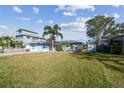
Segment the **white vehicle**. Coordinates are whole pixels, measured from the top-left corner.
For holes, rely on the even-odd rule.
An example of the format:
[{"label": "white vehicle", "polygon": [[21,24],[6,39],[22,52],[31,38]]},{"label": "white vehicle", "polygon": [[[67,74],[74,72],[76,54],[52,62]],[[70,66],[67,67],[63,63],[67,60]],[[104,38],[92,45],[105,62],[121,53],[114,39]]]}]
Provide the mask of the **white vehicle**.
[{"label": "white vehicle", "polygon": [[88,51],[92,52],[96,52],[96,45],[94,44],[90,44],[92,45],[88,45]]}]

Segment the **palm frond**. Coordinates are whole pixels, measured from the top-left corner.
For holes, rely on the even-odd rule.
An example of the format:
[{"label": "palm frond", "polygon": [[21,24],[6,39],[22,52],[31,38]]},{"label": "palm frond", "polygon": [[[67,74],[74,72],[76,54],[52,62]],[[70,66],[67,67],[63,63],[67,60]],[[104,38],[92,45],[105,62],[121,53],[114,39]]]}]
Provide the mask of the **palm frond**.
[{"label": "palm frond", "polygon": [[53,29],[60,30],[61,30],[61,29],[58,24],[55,24],[53,27]]},{"label": "palm frond", "polygon": [[50,32],[45,31],[44,31],[42,35],[44,37],[50,34],[48,33]]},{"label": "palm frond", "polygon": [[50,26],[45,26],[44,29],[44,31],[52,31],[52,27]]},{"label": "palm frond", "polygon": [[59,24],[55,24],[53,27],[53,34],[57,34],[61,29],[58,25]]},{"label": "palm frond", "polygon": [[63,38],[63,37],[62,33],[57,33],[57,37],[60,36],[61,38],[62,40]]}]

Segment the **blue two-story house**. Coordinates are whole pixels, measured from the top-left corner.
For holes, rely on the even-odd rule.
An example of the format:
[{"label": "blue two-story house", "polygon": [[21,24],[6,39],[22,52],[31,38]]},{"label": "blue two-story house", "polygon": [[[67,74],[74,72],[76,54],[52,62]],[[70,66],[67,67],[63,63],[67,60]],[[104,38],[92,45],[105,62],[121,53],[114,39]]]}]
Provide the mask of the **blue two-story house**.
[{"label": "blue two-story house", "polygon": [[36,32],[31,31],[23,29],[18,29],[16,32],[16,40],[18,43],[22,43],[24,48],[29,51],[35,51],[48,52],[49,50],[49,45],[44,43],[44,38],[40,37],[42,36],[40,35]]}]

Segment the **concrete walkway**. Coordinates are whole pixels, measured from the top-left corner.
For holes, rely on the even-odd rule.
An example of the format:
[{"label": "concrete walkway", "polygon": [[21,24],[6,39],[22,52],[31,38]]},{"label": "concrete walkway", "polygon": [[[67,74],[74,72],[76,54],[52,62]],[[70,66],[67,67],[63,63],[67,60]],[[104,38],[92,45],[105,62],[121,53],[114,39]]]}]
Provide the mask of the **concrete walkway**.
[{"label": "concrete walkway", "polygon": [[0,53],[0,57],[5,56],[18,55],[25,54],[29,54],[38,53],[42,53],[40,52],[17,52],[13,53]]}]

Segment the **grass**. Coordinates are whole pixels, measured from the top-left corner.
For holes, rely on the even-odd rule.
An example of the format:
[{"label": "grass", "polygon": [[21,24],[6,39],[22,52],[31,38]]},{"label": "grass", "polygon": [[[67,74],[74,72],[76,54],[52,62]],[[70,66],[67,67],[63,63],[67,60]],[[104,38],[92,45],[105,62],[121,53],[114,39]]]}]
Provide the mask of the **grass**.
[{"label": "grass", "polygon": [[86,87],[124,87],[124,56],[122,55],[100,54],[102,53],[89,54],[85,53],[81,54],[74,54],[68,53],[59,52],[55,53],[44,53],[34,54],[20,55],[4,57],[0,57],[0,87],[26,87],[30,88],[37,87],[64,87],[68,88],[71,87],[81,87],[79,88]]}]

